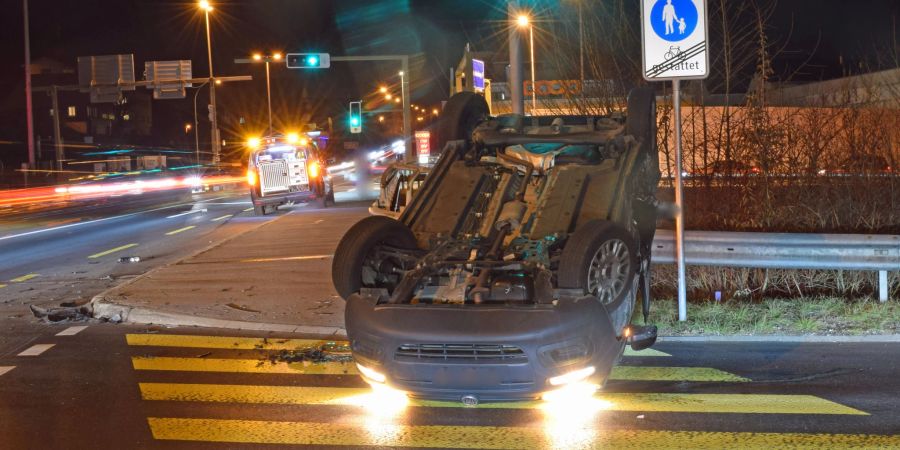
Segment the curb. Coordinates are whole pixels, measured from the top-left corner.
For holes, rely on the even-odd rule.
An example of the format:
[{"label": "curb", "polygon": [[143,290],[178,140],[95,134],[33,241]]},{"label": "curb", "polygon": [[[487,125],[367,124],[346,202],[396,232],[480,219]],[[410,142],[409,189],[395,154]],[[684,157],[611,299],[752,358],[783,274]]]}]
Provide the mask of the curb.
[{"label": "curb", "polygon": [[139,307],[121,305],[110,302],[100,294],[92,299],[91,304],[94,318],[127,323],[170,326],[186,326],[256,331],[267,331],[289,333],[298,333],[333,336],[338,337],[346,337],[346,329],[338,327],[293,325],[242,321],[201,317],[191,315],[160,311]]},{"label": "curb", "polygon": [[740,335],[736,336],[659,336],[658,342],[711,342],[728,343],[751,342],[802,343],[895,343],[900,342],[900,335],[860,335],[856,336],[840,335],[835,336],[813,335],[798,336],[794,335]]}]

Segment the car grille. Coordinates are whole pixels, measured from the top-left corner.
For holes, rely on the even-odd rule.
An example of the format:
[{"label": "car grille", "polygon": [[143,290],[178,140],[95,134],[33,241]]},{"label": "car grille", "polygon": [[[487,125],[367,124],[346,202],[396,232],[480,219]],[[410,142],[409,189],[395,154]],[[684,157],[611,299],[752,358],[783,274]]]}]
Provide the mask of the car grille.
[{"label": "car grille", "polygon": [[527,357],[523,350],[517,346],[490,344],[406,344],[398,347],[394,357],[399,360],[442,361],[467,362],[489,362],[522,363],[527,362]]}]

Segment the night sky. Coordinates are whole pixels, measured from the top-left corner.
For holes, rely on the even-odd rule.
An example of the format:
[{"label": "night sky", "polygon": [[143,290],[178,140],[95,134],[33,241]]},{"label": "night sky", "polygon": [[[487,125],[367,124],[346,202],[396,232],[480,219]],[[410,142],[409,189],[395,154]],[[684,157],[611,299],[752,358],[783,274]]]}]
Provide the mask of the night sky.
[{"label": "night sky", "polygon": [[[322,0],[225,0],[213,2],[213,57],[217,76],[254,74],[254,82],[228,85],[219,91],[230,112],[256,117],[264,112],[264,72],[260,66],[240,66],[231,61],[258,51],[320,51],[340,55],[408,53],[413,57],[413,102],[431,107],[446,99],[449,67],[456,65],[467,41],[477,49],[495,51],[499,58],[505,58],[505,48],[496,48],[501,42],[505,2],[482,0]],[[202,17],[193,2],[164,0],[31,0],[32,61],[48,57],[74,66],[76,56],[135,53],[135,70],[140,80],[145,60],[192,59],[195,77],[207,75],[206,46]],[[900,20],[900,0],[780,0],[769,32],[782,50],[779,63],[786,67],[808,60],[807,67],[797,76],[811,80],[841,75],[840,57],[850,68],[864,61],[870,66],[897,67],[889,52]],[[349,100],[366,97],[381,85],[397,84],[398,65],[334,63],[332,69],[314,72],[273,67],[272,80],[276,113],[283,121],[312,120],[321,122],[325,117],[339,114]],[[4,0],[0,25],[4,31],[0,51],[5,67],[0,73],[0,140],[22,141],[25,137],[21,0]],[[571,8],[574,0],[539,0],[536,9],[551,12]],[[13,161],[22,147],[0,144],[0,157]],[[182,116],[190,106],[166,106]],[[487,74],[500,79],[504,74]]]}]

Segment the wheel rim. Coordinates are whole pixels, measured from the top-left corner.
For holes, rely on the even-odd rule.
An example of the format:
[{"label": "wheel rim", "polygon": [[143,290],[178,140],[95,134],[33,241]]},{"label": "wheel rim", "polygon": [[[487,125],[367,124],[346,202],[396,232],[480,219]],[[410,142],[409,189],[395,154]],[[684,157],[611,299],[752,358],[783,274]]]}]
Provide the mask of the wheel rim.
[{"label": "wheel rim", "polygon": [[603,242],[591,260],[588,270],[587,285],[589,293],[597,297],[604,305],[612,303],[626,288],[631,264],[631,257],[626,243],[620,239],[611,239]]}]

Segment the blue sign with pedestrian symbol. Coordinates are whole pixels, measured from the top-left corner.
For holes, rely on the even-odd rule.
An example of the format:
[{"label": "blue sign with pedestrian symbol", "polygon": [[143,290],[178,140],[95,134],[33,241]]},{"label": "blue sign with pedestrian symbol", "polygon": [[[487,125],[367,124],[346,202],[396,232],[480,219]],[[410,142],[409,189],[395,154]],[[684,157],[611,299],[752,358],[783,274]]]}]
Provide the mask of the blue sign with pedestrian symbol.
[{"label": "blue sign with pedestrian symbol", "polygon": [[650,12],[650,21],[652,28],[656,35],[665,40],[671,42],[679,42],[690,36],[696,28],[698,20],[698,12],[693,0],[657,0]]}]

